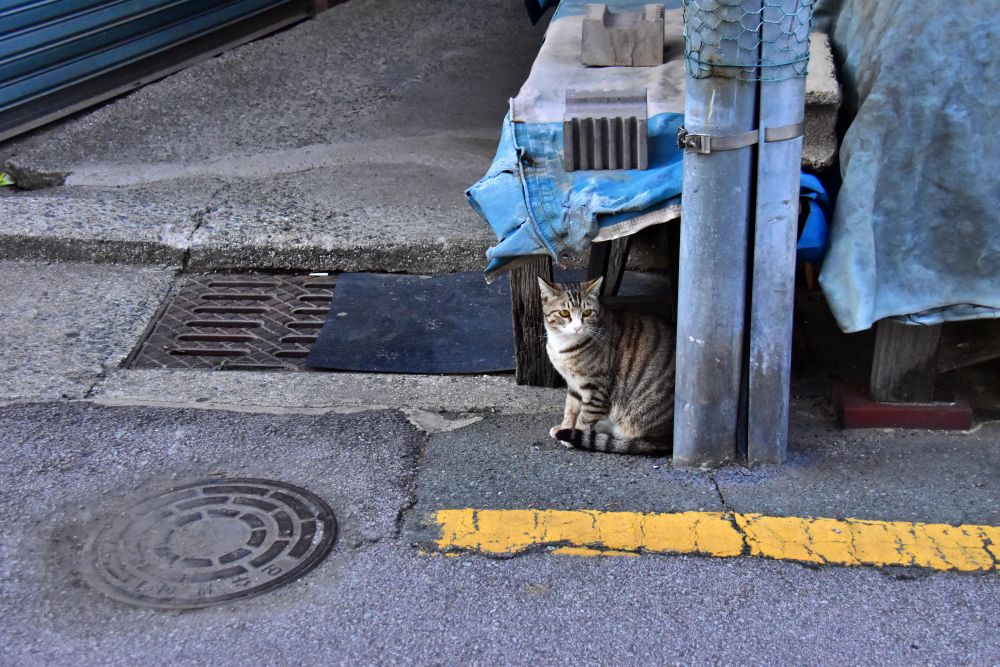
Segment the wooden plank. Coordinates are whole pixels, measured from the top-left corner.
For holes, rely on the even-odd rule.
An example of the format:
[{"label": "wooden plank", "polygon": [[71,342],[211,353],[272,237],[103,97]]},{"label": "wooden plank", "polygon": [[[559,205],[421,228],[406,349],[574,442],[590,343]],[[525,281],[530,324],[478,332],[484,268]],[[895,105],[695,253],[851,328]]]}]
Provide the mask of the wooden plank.
[{"label": "wooden plank", "polygon": [[590,280],[605,275],[607,268],[610,251],[610,243],[606,242],[591,243],[587,272],[587,279]]},{"label": "wooden plank", "polygon": [[609,241],[610,248],[607,267],[605,273],[605,278],[602,288],[602,296],[607,295],[613,296],[618,294],[624,274],[631,244],[631,236],[626,236]]},{"label": "wooden plank", "polygon": [[625,296],[615,295],[602,298],[603,304],[614,309],[631,310],[642,310],[651,314],[657,314],[662,316],[663,310],[663,300],[660,296],[654,295],[633,295]]},{"label": "wooden plank", "polygon": [[936,372],[936,358],[942,325],[924,326],[903,324],[892,320],[880,320],[877,325],[875,349],[872,365],[870,383],[871,395],[874,400],[882,402],[930,403],[933,399],[933,391]]},{"label": "wooden plank", "polygon": [[516,360],[516,384],[550,387],[560,387],[563,383],[562,379],[550,363],[545,348],[545,336],[541,298],[537,277],[541,276],[548,280],[552,280],[552,264],[549,256],[538,256],[521,260],[518,266],[510,271],[510,280]]},{"label": "wooden plank", "polygon": [[1000,358],[1000,320],[988,320],[984,319],[961,322],[950,322],[944,325],[938,350],[937,373],[941,373],[982,363]]},{"label": "wooden plank", "polygon": [[631,244],[631,236],[626,236],[608,241],[591,244],[587,273],[588,279],[604,276],[601,292],[601,297],[617,295],[624,275]]}]

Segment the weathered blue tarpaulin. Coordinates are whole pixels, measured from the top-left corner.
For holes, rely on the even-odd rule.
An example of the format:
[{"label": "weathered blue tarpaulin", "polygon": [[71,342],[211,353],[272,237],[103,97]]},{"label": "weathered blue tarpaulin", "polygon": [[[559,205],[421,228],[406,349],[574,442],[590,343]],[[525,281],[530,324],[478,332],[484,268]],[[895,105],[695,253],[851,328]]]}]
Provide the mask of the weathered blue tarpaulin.
[{"label": "weathered blue tarpaulin", "polygon": [[1000,14],[997,2],[966,0],[915,2],[905,0],[820,0],[815,19],[828,23],[840,68],[847,113],[854,115],[841,145],[840,166],[843,179],[833,218],[830,247],[819,279],[840,326],[847,332],[866,329],[879,319],[897,315],[918,323],[1000,316]]},{"label": "weathered blue tarpaulin", "polygon": [[[682,23],[678,0],[666,5],[674,8],[666,13],[667,63],[653,68],[595,68],[580,65],[582,21],[586,3],[581,0],[563,0],[555,13],[531,73],[510,108],[504,123],[498,152],[486,176],[470,188],[467,194],[471,205],[490,223],[500,242],[488,251],[488,274],[496,272],[518,256],[546,253],[556,257],[586,249],[603,227],[607,239],[635,231],[645,226],[678,217],[681,185],[681,152],[676,146],[676,133],[683,120],[683,85],[684,79]],[[620,91],[647,88],[648,102],[649,169],[643,170],[565,172],[562,167],[562,122],[566,89],[589,91]],[[642,2],[607,0],[613,11],[640,10]],[[636,221],[636,213],[655,211],[652,215]]]},{"label": "weathered blue tarpaulin", "polygon": [[[517,257],[545,253],[556,258],[585,250],[593,240],[608,240],[679,217],[683,155],[676,145],[677,130],[683,123],[684,96],[683,19],[679,0],[665,2],[665,64],[655,67],[584,67],[580,61],[582,20],[586,2],[582,0],[563,0],[555,13],[531,73],[512,104],[504,123],[496,156],[487,174],[466,192],[470,203],[494,230],[499,243],[488,251],[487,277],[497,274]],[[562,160],[562,122],[566,89],[582,91],[622,91],[646,88],[650,167],[646,170],[592,171],[564,172]],[[644,3],[633,0],[605,0],[612,11],[639,11]],[[809,231],[825,229],[825,220],[819,207],[813,206],[810,215]],[[823,192],[817,180],[804,176],[803,187],[807,192]],[[809,235],[813,243],[825,234],[817,231]]]}]

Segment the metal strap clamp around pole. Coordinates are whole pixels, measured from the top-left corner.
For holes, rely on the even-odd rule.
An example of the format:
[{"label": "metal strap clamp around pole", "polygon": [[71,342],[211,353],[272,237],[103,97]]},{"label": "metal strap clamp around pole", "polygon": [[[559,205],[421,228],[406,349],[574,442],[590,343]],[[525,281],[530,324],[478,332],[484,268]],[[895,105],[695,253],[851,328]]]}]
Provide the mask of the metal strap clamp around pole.
[{"label": "metal strap clamp around pole", "polygon": [[[689,133],[684,127],[679,127],[677,137],[678,148],[702,154],[710,154],[714,152],[734,150],[758,144],[759,130],[754,130],[735,135],[718,136],[714,135]],[[765,128],[765,142],[785,141],[802,136],[804,127],[803,121],[794,124]]]},{"label": "metal strap clamp around pole", "polygon": [[803,136],[804,130],[804,121],[781,126],[769,127],[765,128],[765,142],[769,143],[773,142],[791,140]]}]

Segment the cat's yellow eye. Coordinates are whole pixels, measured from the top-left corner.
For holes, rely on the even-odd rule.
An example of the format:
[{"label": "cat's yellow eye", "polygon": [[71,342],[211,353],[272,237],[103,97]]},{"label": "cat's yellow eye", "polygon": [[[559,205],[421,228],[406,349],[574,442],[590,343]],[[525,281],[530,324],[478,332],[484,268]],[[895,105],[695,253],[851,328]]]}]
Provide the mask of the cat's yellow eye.
[{"label": "cat's yellow eye", "polygon": [[564,318],[569,318],[571,314],[569,310],[561,310],[560,312],[559,310],[559,315]]},{"label": "cat's yellow eye", "polygon": [[586,309],[582,311],[582,316],[584,317],[588,317],[592,315],[594,310],[590,309]]}]

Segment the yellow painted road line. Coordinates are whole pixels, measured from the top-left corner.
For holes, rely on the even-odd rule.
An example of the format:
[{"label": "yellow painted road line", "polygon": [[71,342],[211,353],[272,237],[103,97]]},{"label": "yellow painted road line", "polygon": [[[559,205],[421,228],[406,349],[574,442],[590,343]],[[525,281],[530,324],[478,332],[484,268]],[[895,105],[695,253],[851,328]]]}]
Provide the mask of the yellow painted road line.
[{"label": "yellow painted road line", "polygon": [[493,510],[471,508],[438,510],[433,517],[441,533],[436,547],[444,553],[472,552],[505,557],[536,548],[550,548],[554,554],[585,556],[634,555],[641,553],[674,554],[695,554],[718,557],[754,556],[822,565],[914,566],[946,571],[982,572],[1000,570],[1000,527],[983,525],[959,525],[799,517],[777,517],[754,514],[708,512],[659,513],[609,512],[590,510]]}]

